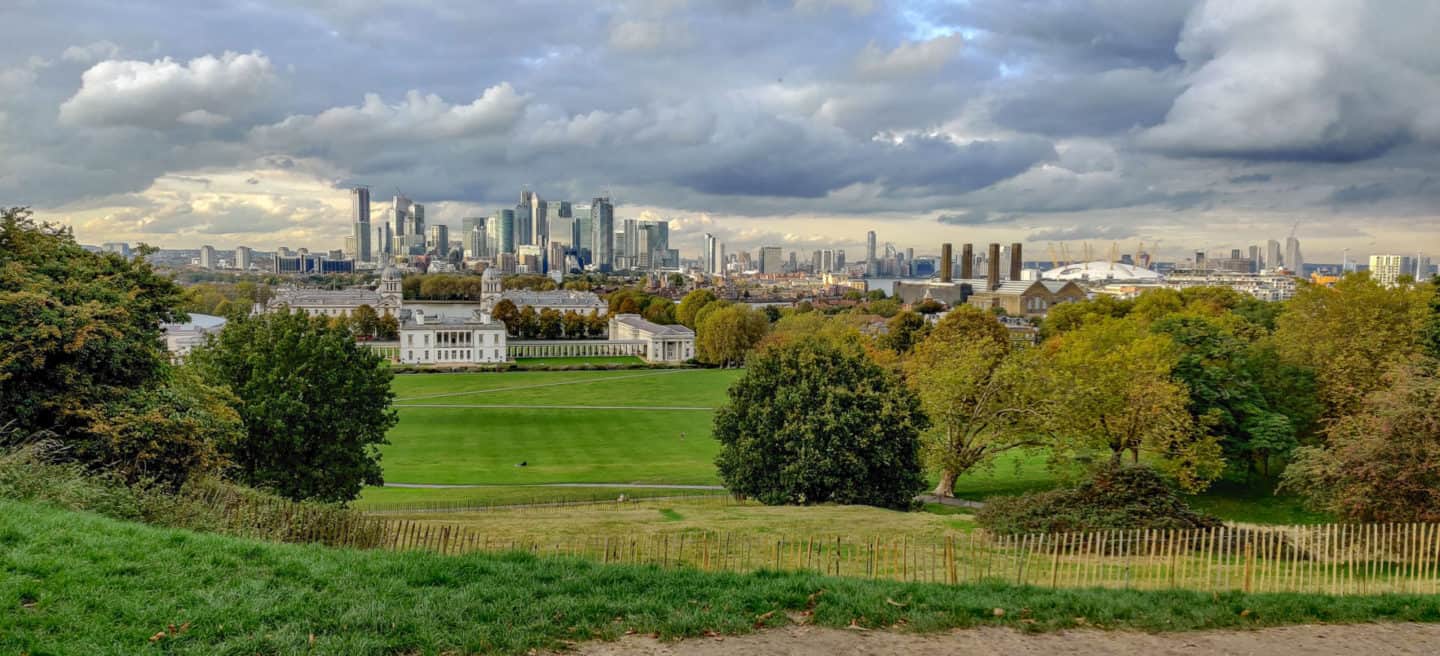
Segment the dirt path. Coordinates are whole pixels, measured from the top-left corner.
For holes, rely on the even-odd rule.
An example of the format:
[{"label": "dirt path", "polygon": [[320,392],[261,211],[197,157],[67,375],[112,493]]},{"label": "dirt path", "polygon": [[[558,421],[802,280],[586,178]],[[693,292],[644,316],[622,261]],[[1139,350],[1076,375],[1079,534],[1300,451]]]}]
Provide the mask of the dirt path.
[{"label": "dirt path", "polygon": [[901,654],[917,656],[965,655],[1076,656],[1122,655],[1145,656],[1398,656],[1440,654],[1440,624],[1373,624],[1369,625],[1309,625],[1246,631],[1213,631],[1161,634],[1114,631],[1081,631],[1028,635],[1004,628],[981,628],[934,635],[916,635],[879,631],[860,631],[805,627],[787,627],[746,636],[690,640],[665,644],[650,638],[632,636],[613,643],[589,643],[570,653],[592,656],[635,655],[640,656],[757,656],[761,655],[820,656]]}]

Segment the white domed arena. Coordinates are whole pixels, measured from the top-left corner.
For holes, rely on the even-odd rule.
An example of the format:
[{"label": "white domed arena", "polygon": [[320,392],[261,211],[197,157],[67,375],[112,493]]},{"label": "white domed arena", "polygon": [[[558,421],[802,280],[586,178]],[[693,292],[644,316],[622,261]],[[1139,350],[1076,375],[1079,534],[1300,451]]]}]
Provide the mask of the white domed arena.
[{"label": "white domed arena", "polygon": [[1137,266],[1107,261],[1092,261],[1094,262],[1076,263],[1058,267],[1042,272],[1042,279],[1047,280],[1084,282],[1089,281],[1117,281],[1156,282],[1162,278],[1159,274],[1151,270]]}]

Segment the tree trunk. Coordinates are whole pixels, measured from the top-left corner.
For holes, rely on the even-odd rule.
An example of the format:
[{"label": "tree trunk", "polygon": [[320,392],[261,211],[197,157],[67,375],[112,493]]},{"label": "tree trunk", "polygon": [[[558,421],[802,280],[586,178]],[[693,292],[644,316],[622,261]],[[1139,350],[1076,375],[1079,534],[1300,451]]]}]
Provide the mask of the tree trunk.
[{"label": "tree trunk", "polygon": [[958,472],[947,469],[941,472],[940,480],[933,492],[935,496],[942,497],[954,497],[953,490],[955,482],[958,477]]}]

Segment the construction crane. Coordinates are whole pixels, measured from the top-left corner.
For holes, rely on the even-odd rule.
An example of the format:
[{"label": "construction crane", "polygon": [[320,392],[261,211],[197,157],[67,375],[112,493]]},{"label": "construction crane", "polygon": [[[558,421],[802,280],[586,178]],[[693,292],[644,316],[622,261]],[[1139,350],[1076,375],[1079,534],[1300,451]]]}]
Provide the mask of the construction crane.
[{"label": "construction crane", "polygon": [[1110,263],[1118,263],[1120,259],[1120,255],[1118,242],[1112,242],[1112,245],[1110,249],[1108,258]]},{"label": "construction crane", "polygon": [[1143,239],[1138,244],[1138,245],[1133,257],[1133,265],[1143,267],[1142,262],[1144,258],[1143,257],[1145,253]]},{"label": "construction crane", "polygon": [[1052,262],[1053,267],[1059,269],[1062,265],[1055,244],[1052,242],[1047,245],[1047,253]]}]

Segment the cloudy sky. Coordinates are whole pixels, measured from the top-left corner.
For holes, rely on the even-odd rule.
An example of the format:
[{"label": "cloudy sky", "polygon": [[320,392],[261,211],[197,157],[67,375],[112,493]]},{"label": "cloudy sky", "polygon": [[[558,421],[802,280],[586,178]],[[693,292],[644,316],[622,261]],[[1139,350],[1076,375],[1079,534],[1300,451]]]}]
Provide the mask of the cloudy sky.
[{"label": "cloudy sky", "polygon": [[703,231],[716,232],[735,249],[777,244],[803,251],[823,246],[860,249],[867,228],[898,247],[933,253],[941,241],[1025,241],[1040,258],[1051,243],[1133,251],[1139,241],[1163,255],[1236,247],[1297,232],[1311,261],[1338,261],[1341,253],[1440,251],[1440,2],[1417,0],[535,0],[514,3],[434,0],[135,0],[5,0],[0,22],[10,28],[0,46],[0,205],[30,205],[46,218],[69,222],[85,243],[119,240],[167,246],[339,247],[348,225],[348,184],[371,184],[378,202],[398,190],[427,205],[432,223],[513,205],[526,184],[546,198],[583,201],[609,190],[622,217],[668,216],[683,254],[697,255]]}]

